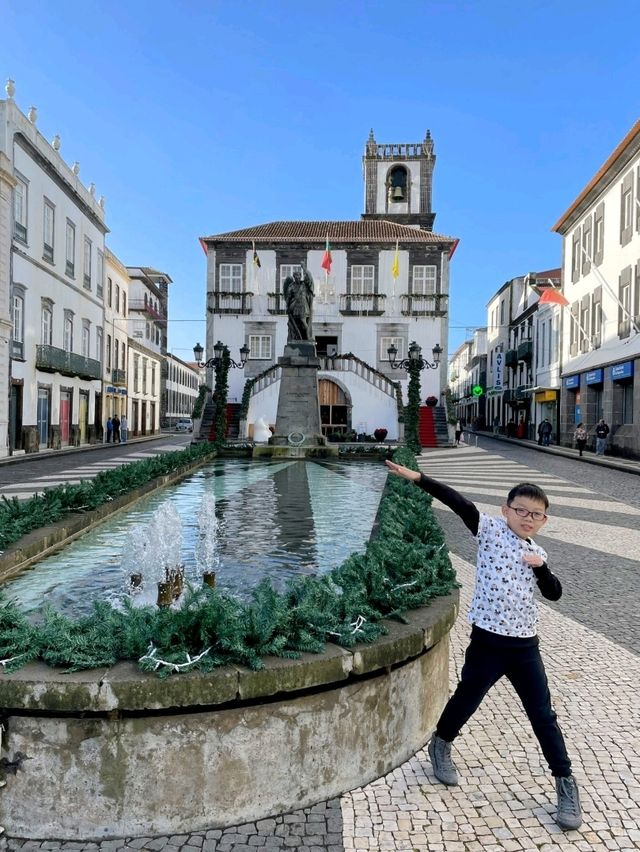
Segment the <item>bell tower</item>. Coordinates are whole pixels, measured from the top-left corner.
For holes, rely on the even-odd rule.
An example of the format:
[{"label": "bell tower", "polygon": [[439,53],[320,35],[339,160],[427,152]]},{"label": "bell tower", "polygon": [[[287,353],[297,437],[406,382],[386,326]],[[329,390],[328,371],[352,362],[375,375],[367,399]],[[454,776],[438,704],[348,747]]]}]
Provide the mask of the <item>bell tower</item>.
[{"label": "bell tower", "polygon": [[377,144],[371,129],[363,158],[363,166],[365,189],[365,210],[362,219],[383,219],[432,231],[435,218],[432,208],[432,177],[436,159],[433,140],[430,131],[426,131],[424,140],[420,143]]}]

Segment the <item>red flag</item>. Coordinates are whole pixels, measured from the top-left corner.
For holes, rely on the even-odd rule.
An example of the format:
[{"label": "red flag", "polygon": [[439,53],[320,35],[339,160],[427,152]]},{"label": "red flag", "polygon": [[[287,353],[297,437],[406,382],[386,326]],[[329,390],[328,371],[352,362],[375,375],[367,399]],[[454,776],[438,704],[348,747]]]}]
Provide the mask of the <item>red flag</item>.
[{"label": "red flag", "polygon": [[327,275],[331,274],[332,257],[331,252],[331,248],[327,234],[325,251],[321,263],[321,267],[326,271]]},{"label": "red flag", "polygon": [[557,304],[563,306],[568,306],[570,303],[560,291],[550,287],[544,289],[539,298],[539,304],[548,303]]}]

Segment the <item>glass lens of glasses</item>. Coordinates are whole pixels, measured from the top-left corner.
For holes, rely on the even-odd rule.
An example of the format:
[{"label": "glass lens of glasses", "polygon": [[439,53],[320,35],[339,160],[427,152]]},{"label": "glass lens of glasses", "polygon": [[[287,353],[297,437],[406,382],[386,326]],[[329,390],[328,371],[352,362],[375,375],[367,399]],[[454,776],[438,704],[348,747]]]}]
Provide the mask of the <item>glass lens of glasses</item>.
[{"label": "glass lens of glasses", "polygon": [[537,511],[529,511],[521,507],[512,507],[518,516],[522,518],[527,518],[529,515],[535,521],[543,521],[546,517],[545,513]]}]

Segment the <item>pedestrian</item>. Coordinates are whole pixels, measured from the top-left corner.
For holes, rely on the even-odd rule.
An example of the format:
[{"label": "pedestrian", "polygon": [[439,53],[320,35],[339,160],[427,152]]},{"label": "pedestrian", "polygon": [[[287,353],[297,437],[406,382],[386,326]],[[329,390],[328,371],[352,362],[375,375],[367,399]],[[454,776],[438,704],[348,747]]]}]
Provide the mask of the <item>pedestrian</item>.
[{"label": "pedestrian", "polygon": [[602,417],[596,426],[595,432],[596,438],[596,455],[602,456],[604,455],[607,442],[607,437],[610,431],[609,426]]},{"label": "pedestrian", "polygon": [[454,445],[459,446],[462,435],[463,429],[461,421],[457,419],[455,426],[455,441]]},{"label": "pedestrian", "polygon": [[508,422],[506,429],[507,433],[507,437],[512,438],[516,437],[516,426],[512,417]]},{"label": "pedestrian", "polygon": [[112,439],[113,427],[112,417],[109,417],[106,423],[106,443],[110,443]]},{"label": "pedestrian", "polygon": [[113,430],[113,443],[120,443],[121,440],[120,435],[120,427],[121,423],[116,413],[112,420]]},{"label": "pedestrian", "polygon": [[494,435],[498,435],[500,431],[500,419],[499,415],[496,414],[493,419],[492,423],[493,429],[493,433]]},{"label": "pedestrian", "polygon": [[574,440],[576,444],[577,448],[579,452],[579,457],[582,457],[586,445],[587,439],[587,432],[584,427],[582,422],[579,422],[574,432]]},{"label": "pedestrian", "polygon": [[120,423],[120,434],[122,443],[126,443],[128,438],[128,421],[126,415],[124,413]]},{"label": "pedestrian", "polygon": [[522,414],[519,419],[518,424],[516,430],[516,434],[517,438],[521,439],[525,438],[526,431],[526,427],[525,420]]},{"label": "pedestrian", "polygon": [[549,446],[552,432],[552,425],[549,420],[545,418],[538,427],[539,441],[538,443],[542,444],[544,446]]},{"label": "pedestrian", "polygon": [[519,696],[555,781],[557,797],[556,823],[563,829],[577,829],[582,821],[577,784],[573,775],[563,736],[553,709],[536,631],[537,609],[534,599],[535,584],[546,599],[558,600],[563,592],[560,582],[549,570],[546,552],[531,538],[546,524],[549,501],[544,491],[532,483],[522,483],[511,488],[501,510],[501,518],[480,513],[476,505],[450,487],[414,470],[386,461],[392,473],[414,482],[459,515],[478,543],[475,588],[468,618],[472,625],[471,636],[458,686],[446,705],[428,745],[428,751],[436,779],[450,786],[458,784],[457,771],[451,759],[451,745],[493,685],[505,675]]}]

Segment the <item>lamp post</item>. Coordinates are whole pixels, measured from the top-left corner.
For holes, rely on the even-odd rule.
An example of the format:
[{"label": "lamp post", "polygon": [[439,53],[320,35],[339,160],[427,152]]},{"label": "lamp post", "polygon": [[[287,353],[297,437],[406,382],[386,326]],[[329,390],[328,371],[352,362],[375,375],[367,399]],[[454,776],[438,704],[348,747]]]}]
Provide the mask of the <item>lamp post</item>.
[{"label": "lamp post", "polygon": [[433,357],[433,361],[429,361],[422,357],[420,345],[413,341],[409,347],[409,357],[397,360],[398,349],[392,344],[387,350],[389,363],[392,369],[405,369],[408,373],[413,370],[438,369],[443,349],[438,343],[432,348]]},{"label": "lamp post", "polygon": [[[217,369],[222,362],[225,351],[229,351],[227,346],[220,341],[214,345],[214,356],[206,361],[202,361],[204,350],[201,344],[197,343],[193,348],[194,358],[200,368],[212,368]],[[240,362],[238,363],[229,357],[229,365],[234,368],[244,368],[250,351],[248,346],[245,343],[240,349]]]}]

